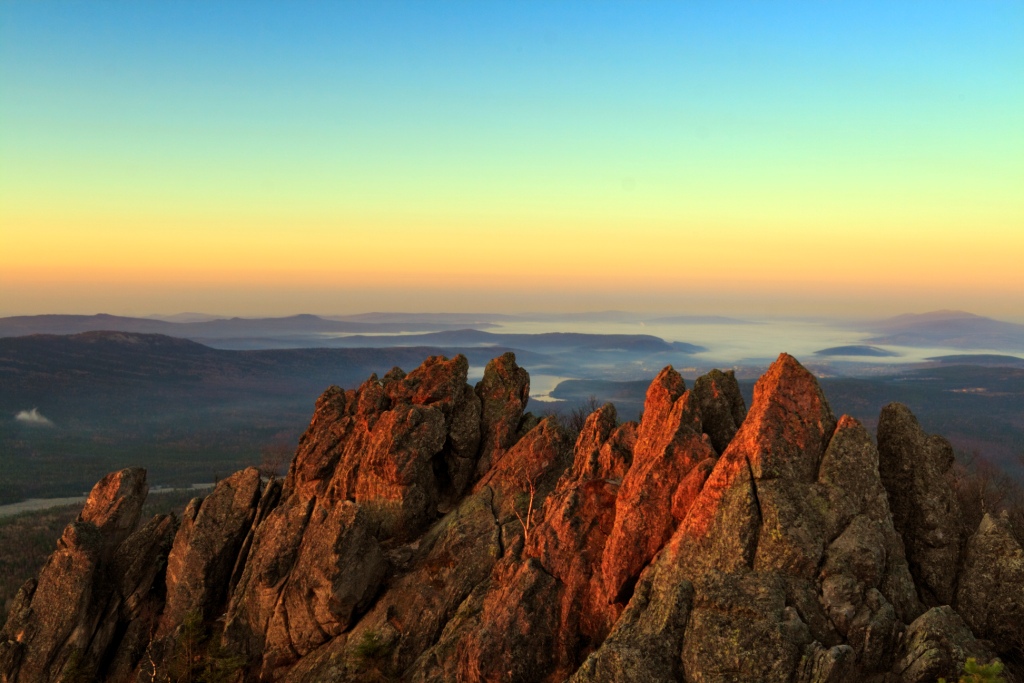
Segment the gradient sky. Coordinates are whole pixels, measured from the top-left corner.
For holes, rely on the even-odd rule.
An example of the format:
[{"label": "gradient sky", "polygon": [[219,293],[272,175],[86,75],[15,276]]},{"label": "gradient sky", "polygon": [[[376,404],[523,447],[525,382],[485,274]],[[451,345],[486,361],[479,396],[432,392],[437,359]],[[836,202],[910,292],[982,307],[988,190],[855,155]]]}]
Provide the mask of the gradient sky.
[{"label": "gradient sky", "polygon": [[11,2],[0,3],[0,315],[43,313],[171,313],[188,310],[247,315],[408,310],[587,310],[613,308],[674,312],[735,311],[892,313],[954,307],[1016,320],[1024,313],[1024,2],[735,3]]}]

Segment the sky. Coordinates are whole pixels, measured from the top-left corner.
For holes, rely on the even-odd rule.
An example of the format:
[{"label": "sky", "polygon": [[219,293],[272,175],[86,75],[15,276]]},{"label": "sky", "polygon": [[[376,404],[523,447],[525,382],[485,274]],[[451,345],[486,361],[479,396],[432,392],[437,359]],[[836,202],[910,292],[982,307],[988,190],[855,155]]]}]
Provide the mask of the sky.
[{"label": "sky", "polygon": [[677,313],[883,314],[952,307],[1008,319],[1024,319],[1024,2],[1018,2],[356,2],[11,2],[0,3],[0,315],[104,312],[131,315],[193,311],[249,316],[373,311],[551,311],[620,309]]}]

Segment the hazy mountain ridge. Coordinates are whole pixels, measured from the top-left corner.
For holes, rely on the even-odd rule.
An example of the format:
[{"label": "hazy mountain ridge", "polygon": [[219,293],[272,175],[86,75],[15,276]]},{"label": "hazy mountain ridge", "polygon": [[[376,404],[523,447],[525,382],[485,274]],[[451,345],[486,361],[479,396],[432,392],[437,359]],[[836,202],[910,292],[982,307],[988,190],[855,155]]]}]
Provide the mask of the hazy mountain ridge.
[{"label": "hazy mountain ridge", "polygon": [[[554,336],[562,350],[542,353],[515,347],[457,346],[227,351],[176,338],[119,333],[91,332],[78,335],[0,338],[0,462],[6,473],[0,484],[0,502],[79,494],[106,471],[133,464],[145,464],[157,484],[191,484],[263,459],[263,451],[291,448],[305,426],[310,405],[328,383],[351,388],[382,368],[415,366],[429,355],[464,353],[477,369],[496,353],[513,350],[557,401],[537,404],[540,411],[570,412],[592,396],[618,404],[622,416],[635,417],[642,407],[645,388],[659,367],[688,354],[658,351],[648,354],[594,351],[570,345],[576,340],[601,345],[591,337]],[[929,430],[943,429],[963,451],[978,450],[985,456],[1012,469],[1015,456],[1024,449],[1021,395],[1024,380],[1019,373],[970,367],[941,369],[933,373],[901,370],[861,380],[822,379],[838,406],[870,425],[886,400],[900,400],[911,406]],[[14,416],[36,409],[42,420],[18,419]],[[617,368],[628,381],[616,382]],[[984,356],[982,364],[1001,365]],[[752,384],[741,377],[745,392]],[[591,379],[563,381],[566,376]],[[491,340],[484,332],[473,338]]]},{"label": "hazy mountain ridge", "polygon": [[[0,318],[0,337],[19,336],[34,334],[73,334],[91,331],[114,331],[156,334],[200,340],[245,337],[264,337],[366,333],[397,333],[413,331],[429,331],[450,329],[456,325],[442,322],[403,320],[399,322],[365,322],[329,319],[309,314],[303,314],[274,318],[228,318],[187,322],[97,314],[93,315],[52,315],[20,316]],[[491,323],[481,322],[481,326],[488,327]]]},{"label": "hazy mountain ridge", "polygon": [[900,355],[895,352],[868,345],[843,345],[819,350],[815,352],[815,355],[824,356],[848,356],[871,357],[897,357]]},{"label": "hazy mountain ridge", "polygon": [[1009,517],[991,513],[966,518],[948,481],[953,449],[941,437],[925,433],[905,405],[889,404],[880,412],[877,446],[856,419],[835,416],[813,375],[784,353],[756,384],[748,411],[732,373],[712,371],[690,386],[669,366],[648,385],[642,421],[621,423],[610,404],[589,415],[576,438],[556,421],[524,413],[530,379],[510,353],[489,362],[480,382],[471,386],[465,357],[432,357],[408,374],[396,369],[346,392],[334,386],[322,394],[284,480],[263,481],[255,468],[238,472],[186,508],[180,523],[162,514],[141,525],[147,482],[144,469],[121,469],[100,481],[40,575],[22,589],[0,634],[0,674],[11,683],[84,679],[115,682],[220,675],[239,681],[556,682],[755,680],[769,682],[933,683],[938,676],[957,678],[967,656],[986,662],[1000,655],[1016,676],[1024,662],[1017,647],[1024,630],[1024,549]]},{"label": "hazy mountain ridge", "polygon": [[924,314],[905,314],[869,325],[877,334],[868,340],[872,344],[933,347],[937,346],[970,349],[983,349],[1024,351],[1024,325],[997,320],[960,311],[938,311]]}]

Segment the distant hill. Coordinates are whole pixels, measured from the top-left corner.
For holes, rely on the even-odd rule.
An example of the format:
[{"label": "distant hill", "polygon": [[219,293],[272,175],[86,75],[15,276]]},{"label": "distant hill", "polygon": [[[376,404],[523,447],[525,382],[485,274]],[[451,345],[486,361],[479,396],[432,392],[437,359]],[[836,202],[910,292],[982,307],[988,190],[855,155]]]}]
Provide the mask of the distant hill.
[{"label": "distant hill", "polygon": [[[156,483],[189,483],[209,480],[215,473],[258,461],[267,447],[293,451],[315,398],[331,383],[352,389],[374,372],[381,374],[396,366],[409,370],[431,355],[453,356],[460,351],[469,357],[472,383],[489,360],[511,349],[541,387],[565,377],[584,378],[560,383],[550,395],[556,402],[531,401],[531,411],[568,410],[592,396],[617,404],[623,419],[632,419],[639,412],[649,379],[668,363],[689,363],[686,346],[643,335],[498,335],[481,331],[455,331],[402,337],[403,346],[232,351],[163,335],[100,331],[69,335],[40,335],[0,338],[0,494],[0,503],[33,495],[79,494],[90,481],[115,468],[140,461],[151,469]],[[849,412],[871,425],[883,401],[898,400],[909,403],[929,430],[942,428],[962,447],[996,448],[1001,459],[1024,451],[1024,367],[1007,367],[1012,362],[983,356],[981,361],[956,357],[938,359],[935,366],[887,377],[859,380],[824,379],[837,412]],[[740,382],[749,402],[751,383]]]},{"label": "distant hill", "polygon": [[323,316],[325,319],[377,324],[382,323],[413,325],[434,324],[438,323],[463,327],[471,327],[488,326],[492,323],[499,322],[524,320],[519,316],[505,314],[483,313],[413,313],[391,312],[371,312],[361,314],[328,316]]},{"label": "distant hill", "polygon": [[976,365],[996,367],[1024,367],[1024,358],[1013,356],[993,354],[958,354],[954,355],[950,355],[931,357],[927,358],[927,360],[945,365]]},{"label": "distant hill", "polygon": [[708,350],[704,347],[680,342],[667,342],[657,336],[647,335],[562,333],[520,334],[493,333],[470,329],[464,329],[430,333],[384,336],[356,335],[334,340],[333,344],[355,347],[359,346],[392,347],[423,344],[460,347],[505,346],[543,352],[582,350],[595,352],[604,351],[617,351],[639,353],[660,353],[673,351],[692,354]]},{"label": "distant hill", "polygon": [[[99,314],[95,315],[53,315],[21,316],[0,318],[0,338],[36,334],[74,334],[91,331],[113,331],[163,335],[209,342],[242,338],[302,341],[302,346],[313,346],[316,340],[330,339],[330,335],[347,334],[394,334],[408,332],[424,332],[451,329],[458,326],[450,323],[414,320],[367,322],[332,320],[308,314],[276,318],[225,318],[209,320],[195,320],[186,315],[178,321]],[[490,327],[489,323],[483,322],[480,327]]]},{"label": "distant hill", "polygon": [[876,335],[866,341],[875,344],[918,347],[940,347],[1018,351],[1024,351],[1024,325],[1001,321],[961,311],[942,310],[923,314],[908,314],[873,323],[868,328]]},{"label": "distant hill", "polygon": [[816,351],[814,355],[823,356],[847,356],[870,357],[898,357],[900,354],[877,347],[866,345],[846,345],[826,348]]},{"label": "distant hill", "polygon": [[754,325],[761,324],[756,322],[723,316],[710,316],[681,315],[677,316],[658,317],[645,320],[646,323],[653,324],[680,324],[703,325]]}]

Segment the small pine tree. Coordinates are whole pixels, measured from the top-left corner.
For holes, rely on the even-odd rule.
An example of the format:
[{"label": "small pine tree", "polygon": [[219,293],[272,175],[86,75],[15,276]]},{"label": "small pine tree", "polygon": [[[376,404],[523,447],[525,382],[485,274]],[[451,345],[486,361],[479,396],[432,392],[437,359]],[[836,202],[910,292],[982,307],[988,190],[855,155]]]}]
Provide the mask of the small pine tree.
[{"label": "small pine tree", "polygon": [[[1003,663],[999,659],[994,660],[988,664],[978,664],[975,658],[967,658],[964,668],[964,674],[959,678],[959,683],[1006,683],[1002,675],[1004,667]],[[947,683],[945,678],[940,678],[938,683]]]}]

